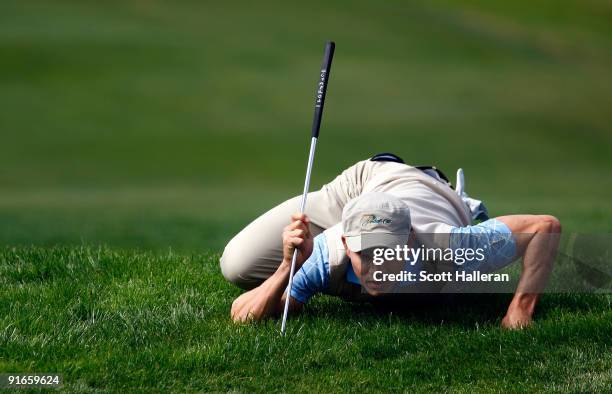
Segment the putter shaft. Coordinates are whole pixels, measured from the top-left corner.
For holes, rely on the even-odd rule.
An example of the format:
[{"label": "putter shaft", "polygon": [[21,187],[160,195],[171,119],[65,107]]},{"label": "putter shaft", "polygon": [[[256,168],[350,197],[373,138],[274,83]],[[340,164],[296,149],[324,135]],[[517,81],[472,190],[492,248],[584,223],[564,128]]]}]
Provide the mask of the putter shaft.
[{"label": "putter shaft", "polygon": [[[316,147],[317,139],[316,137],[312,137],[311,142],[309,155],[305,179],[304,188],[301,201],[300,212],[304,213],[306,205],[312,169]],[[286,322],[288,314],[290,295],[293,283],[293,279],[298,252],[295,248],[292,258],[288,287],[284,308],[281,329],[281,334],[284,335],[286,328]]]}]

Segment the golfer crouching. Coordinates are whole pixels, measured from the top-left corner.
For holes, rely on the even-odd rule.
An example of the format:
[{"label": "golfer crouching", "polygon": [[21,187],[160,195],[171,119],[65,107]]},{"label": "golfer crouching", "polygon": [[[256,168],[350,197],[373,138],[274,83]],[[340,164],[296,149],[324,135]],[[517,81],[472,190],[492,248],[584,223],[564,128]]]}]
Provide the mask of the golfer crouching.
[{"label": "golfer crouching", "polygon": [[[351,166],[318,191],[309,193],[306,214],[295,213],[300,197],[295,197],[266,212],[247,226],[228,243],[221,258],[221,270],[227,280],[247,290],[232,303],[231,314],[234,321],[258,320],[279,315],[284,305],[292,257],[296,248],[298,252],[294,279],[289,302],[290,311],[297,312],[317,293],[331,294],[352,301],[370,300],[394,292],[389,283],[373,280],[371,258],[373,249],[396,249],[400,245],[456,250],[477,249],[483,259],[456,267],[463,271],[494,272],[522,257],[522,272],[513,298],[501,323],[505,328],[520,328],[530,324],[539,295],[544,288],[550,274],[558,245],[561,228],[559,220],[550,215],[509,215],[488,219],[485,208],[479,201],[469,198],[464,190],[462,173],[458,173],[457,185],[454,190],[445,175],[433,167],[415,167],[405,164],[397,155],[380,154]],[[411,270],[419,270],[432,262],[414,261],[404,266]],[[472,224],[473,219],[485,220],[477,224]]]}]

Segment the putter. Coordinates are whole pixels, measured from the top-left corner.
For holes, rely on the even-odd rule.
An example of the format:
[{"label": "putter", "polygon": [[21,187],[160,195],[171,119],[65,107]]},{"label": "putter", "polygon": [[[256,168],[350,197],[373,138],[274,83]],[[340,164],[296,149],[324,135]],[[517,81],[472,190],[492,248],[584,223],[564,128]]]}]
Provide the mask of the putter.
[{"label": "putter", "polygon": [[[318,138],[325,100],[328,81],[335,47],[335,42],[326,42],[324,55],[316,91],[315,98],[314,115],[312,127],[312,135],[307,167],[304,186],[300,208],[302,214],[305,210],[307,197],[316,146]],[[290,296],[293,283],[293,279],[298,251],[295,248],[292,258],[286,299],[285,301],[281,327],[281,335],[285,335],[287,318],[288,314]]]}]

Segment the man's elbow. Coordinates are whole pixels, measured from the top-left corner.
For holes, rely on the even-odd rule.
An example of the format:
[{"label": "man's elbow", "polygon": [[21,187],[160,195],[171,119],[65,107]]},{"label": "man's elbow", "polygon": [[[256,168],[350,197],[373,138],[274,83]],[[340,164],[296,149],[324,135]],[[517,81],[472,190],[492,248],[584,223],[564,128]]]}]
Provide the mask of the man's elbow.
[{"label": "man's elbow", "polygon": [[240,296],[233,301],[230,311],[231,320],[235,323],[245,323],[254,320],[258,320],[256,317],[256,313],[254,313],[253,309],[246,305],[244,301]]},{"label": "man's elbow", "polygon": [[558,234],[562,232],[562,227],[559,219],[554,216],[550,215],[540,215],[538,218],[539,227],[538,225],[538,232],[545,233],[554,234]]},{"label": "man's elbow", "polygon": [[233,321],[237,323],[243,323],[263,320],[270,317],[269,306],[262,300],[258,298],[253,294],[254,290],[243,294],[233,301],[230,311],[230,314]]}]

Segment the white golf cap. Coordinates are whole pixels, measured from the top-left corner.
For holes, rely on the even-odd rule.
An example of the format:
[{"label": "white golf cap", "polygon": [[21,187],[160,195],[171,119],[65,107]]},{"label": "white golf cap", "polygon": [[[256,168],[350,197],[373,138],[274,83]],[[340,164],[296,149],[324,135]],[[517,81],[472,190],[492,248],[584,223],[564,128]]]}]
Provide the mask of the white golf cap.
[{"label": "white golf cap", "polygon": [[348,202],[345,206],[342,213],[342,226],[347,245],[350,250],[356,252],[375,247],[391,248],[407,244],[411,227],[410,209],[406,203],[394,196],[386,193],[376,192],[368,192]]}]

